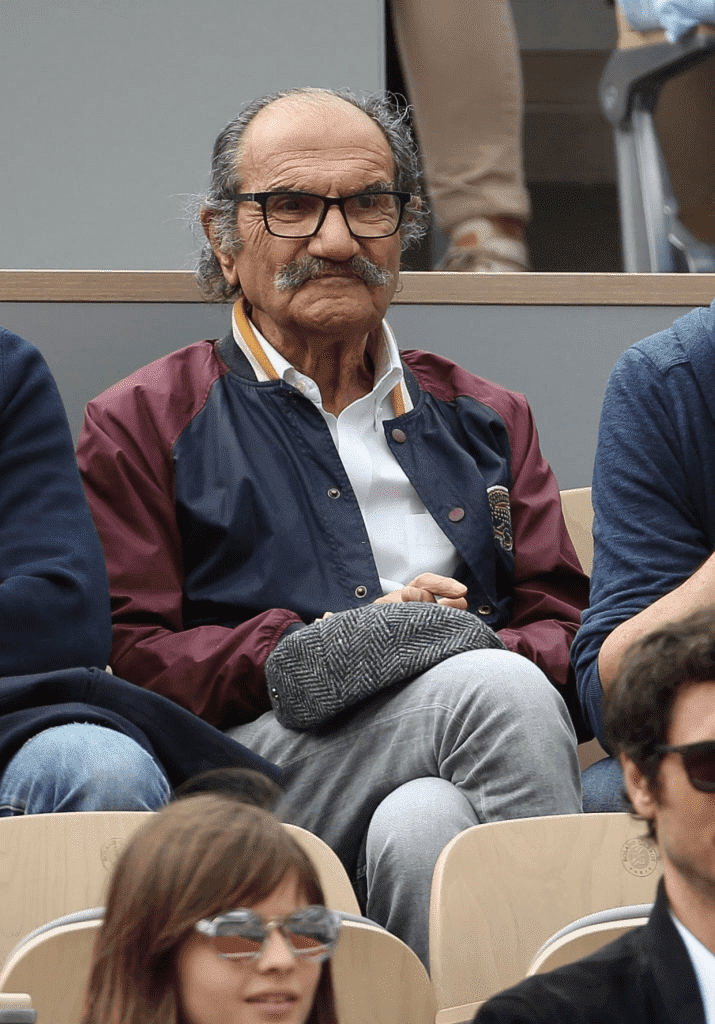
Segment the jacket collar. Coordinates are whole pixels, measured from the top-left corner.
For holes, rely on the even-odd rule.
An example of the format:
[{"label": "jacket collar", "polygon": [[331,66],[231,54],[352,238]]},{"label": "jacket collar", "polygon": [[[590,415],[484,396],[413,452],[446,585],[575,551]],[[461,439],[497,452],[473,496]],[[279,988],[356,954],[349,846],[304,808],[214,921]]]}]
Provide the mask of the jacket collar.
[{"label": "jacket collar", "polygon": [[[257,377],[248,359],[236,344],[232,332],[230,332],[216,342],[216,350],[219,356],[228,368],[247,380],[257,382]],[[420,388],[413,374],[402,359],[405,385],[414,406],[416,406],[421,393]]]},{"label": "jacket collar", "polygon": [[661,877],[655,903],[645,930],[645,953],[649,959],[654,982],[667,1013],[667,1019],[674,1024],[705,1024],[705,1014],[697,978],[688,952],[678,931],[671,918],[664,883]]}]

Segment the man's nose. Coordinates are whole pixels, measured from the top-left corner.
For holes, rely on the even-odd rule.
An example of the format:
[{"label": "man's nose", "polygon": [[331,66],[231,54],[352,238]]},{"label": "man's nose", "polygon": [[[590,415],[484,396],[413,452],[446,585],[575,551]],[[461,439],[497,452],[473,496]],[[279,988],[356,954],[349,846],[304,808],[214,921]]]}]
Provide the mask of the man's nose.
[{"label": "man's nose", "polygon": [[328,210],[322,225],[317,233],[309,241],[308,251],[313,255],[336,260],[342,260],[349,259],[359,251],[359,242],[351,235],[345,218],[339,206],[333,205]]}]

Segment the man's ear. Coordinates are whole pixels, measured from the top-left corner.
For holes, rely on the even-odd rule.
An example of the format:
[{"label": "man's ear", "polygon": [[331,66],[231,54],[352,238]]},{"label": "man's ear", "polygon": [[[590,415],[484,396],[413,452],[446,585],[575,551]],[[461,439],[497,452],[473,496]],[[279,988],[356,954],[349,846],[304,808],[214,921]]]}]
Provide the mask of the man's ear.
[{"label": "man's ear", "polygon": [[655,817],[658,804],[651,790],[649,782],[634,762],[624,754],[620,754],[620,759],[624,774],[625,785],[632,804],[637,814],[644,819],[652,821]]},{"label": "man's ear", "polygon": [[222,251],[215,237],[212,224],[213,216],[208,210],[202,210],[200,216],[203,229],[219,264],[226,280],[235,287],[239,286],[239,277],[233,253],[227,253]]}]

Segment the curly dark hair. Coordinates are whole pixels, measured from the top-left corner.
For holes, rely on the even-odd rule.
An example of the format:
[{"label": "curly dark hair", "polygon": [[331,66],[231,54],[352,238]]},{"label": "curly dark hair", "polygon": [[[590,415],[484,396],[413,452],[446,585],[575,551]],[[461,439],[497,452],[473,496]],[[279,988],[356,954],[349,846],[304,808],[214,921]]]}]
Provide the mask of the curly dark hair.
[{"label": "curly dark hair", "polygon": [[[407,206],[400,231],[403,250],[424,235],[427,227],[428,209],[420,184],[420,165],[418,151],[409,126],[409,113],[407,109],[399,109],[384,95],[358,96],[349,91],[311,88],[298,88],[278,92],[255,99],[230,121],[217,138],[213,150],[210,185],[207,194],[197,202],[197,219],[210,215],[213,238],[222,252],[237,252],[242,243],[237,231],[236,217],[237,203],[231,196],[242,191],[238,170],[245,131],[258,113],[276,100],[294,97],[314,98],[317,102],[333,97],[350,103],[368,115],[382,131],[390,147],[395,165],[394,189],[411,193],[418,200]],[[226,302],[235,300],[240,293],[240,287],[235,287],[226,281],[210,244],[206,241],[200,253],[195,272],[197,281],[204,297],[210,301]]]},{"label": "curly dark hair", "polygon": [[[627,652],[612,687],[604,696],[604,722],[607,744],[616,755],[623,753],[635,764],[645,778],[655,798],[659,798],[659,768],[664,755],[655,748],[668,742],[673,707],[678,694],[687,687],[715,680],[715,606],[694,613],[680,621],[667,624],[635,642]],[[653,824],[649,822],[649,835],[655,839]],[[627,804],[633,808],[625,793]]]}]

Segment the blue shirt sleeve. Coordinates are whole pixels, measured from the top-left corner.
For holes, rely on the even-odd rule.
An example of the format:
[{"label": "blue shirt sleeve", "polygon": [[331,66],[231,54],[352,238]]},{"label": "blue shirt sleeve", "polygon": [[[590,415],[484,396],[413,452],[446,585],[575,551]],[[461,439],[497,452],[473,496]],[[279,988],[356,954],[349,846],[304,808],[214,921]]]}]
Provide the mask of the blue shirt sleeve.
[{"label": "blue shirt sleeve", "polygon": [[698,487],[700,479],[707,476],[715,434],[708,410],[704,406],[686,353],[672,329],[628,349],[615,366],[608,383],[602,409],[593,481],[594,527],[594,565],[591,579],[590,602],[571,650],[583,710],[600,742],[604,744],[601,703],[602,691],[597,662],[602,642],[614,628],[681,584],[711,554]]}]

